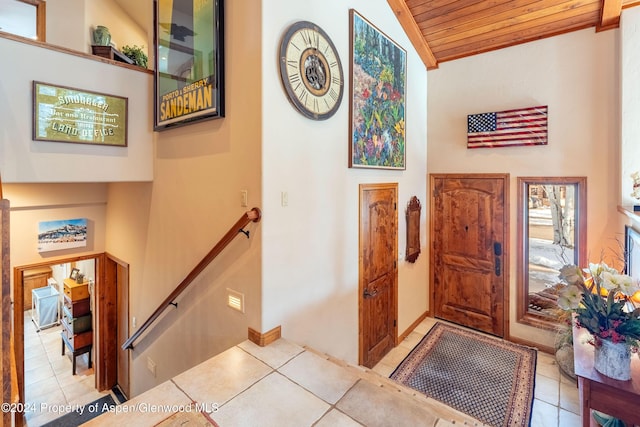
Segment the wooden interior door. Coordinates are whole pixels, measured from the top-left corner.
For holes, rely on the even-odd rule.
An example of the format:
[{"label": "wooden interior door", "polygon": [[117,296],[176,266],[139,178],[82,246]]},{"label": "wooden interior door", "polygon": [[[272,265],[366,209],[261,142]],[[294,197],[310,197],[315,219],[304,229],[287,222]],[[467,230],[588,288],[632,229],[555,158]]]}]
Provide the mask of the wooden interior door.
[{"label": "wooden interior door", "polygon": [[129,324],[129,265],[109,254],[104,254],[99,261],[104,264],[104,278],[101,285],[97,289],[96,317],[98,334],[96,352],[96,383],[99,391],[108,390],[118,385],[124,394],[129,398],[129,350],[121,350],[121,345],[128,338]]},{"label": "wooden interior door", "polygon": [[508,194],[508,175],[485,174],[481,175],[431,175],[431,236],[432,241],[431,262],[431,279],[433,295],[434,316],[501,337],[505,335],[505,312],[508,313],[507,301],[508,271],[506,244],[508,240],[508,216],[506,210]]},{"label": "wooden interior door", "polygon": [[116,291],[117,307],[117,379],[117,383],[123,393],[127,398],[131,398],[130,391],[130,374],[129,363],[130,351],[121,349],[121,345],[129,338],[129,274],[128,267],[120,264],[117,265],[117,287]]},{"label": "wooden interior door", "polygon": [[380,184],[360,185],[359,288],[359,335],[360,341],[359,364],[371,368],[396,345],[397,333],[397,243],[397,184]]}]

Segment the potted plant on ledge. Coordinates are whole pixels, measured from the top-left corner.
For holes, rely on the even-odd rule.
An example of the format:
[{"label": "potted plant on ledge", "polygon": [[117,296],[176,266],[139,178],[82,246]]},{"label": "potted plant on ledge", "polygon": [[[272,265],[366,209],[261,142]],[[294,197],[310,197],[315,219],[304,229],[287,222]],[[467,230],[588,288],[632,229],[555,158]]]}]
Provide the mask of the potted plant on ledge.
[{"label": "potted plant on ledge", "polygon": [[148,59],[146,54],[143,50],[144,46],[140,47],[136,45],[130,46],[125,44],[121,50],[123,54],[132,60],[134,64],[147,69]]}]

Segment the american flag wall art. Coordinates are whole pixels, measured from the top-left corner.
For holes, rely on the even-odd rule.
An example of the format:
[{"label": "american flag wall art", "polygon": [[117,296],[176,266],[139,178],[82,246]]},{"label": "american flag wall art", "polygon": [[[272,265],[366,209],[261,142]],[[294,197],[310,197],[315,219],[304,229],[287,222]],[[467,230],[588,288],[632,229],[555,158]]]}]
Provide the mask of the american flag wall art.
[{"label": "american flag wall art", "polygon": [[468,115],[468,141],[467,148],[543,145],[547,145],[547,105],[497,112]]}]

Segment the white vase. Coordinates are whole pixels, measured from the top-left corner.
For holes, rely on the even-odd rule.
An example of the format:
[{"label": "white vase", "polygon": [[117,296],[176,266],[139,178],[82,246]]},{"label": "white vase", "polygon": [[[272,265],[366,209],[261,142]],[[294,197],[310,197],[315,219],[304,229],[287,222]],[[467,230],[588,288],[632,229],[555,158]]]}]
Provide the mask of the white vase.
[{"label": "white vase", "polygon": [[631,354],[629,347],[624,343],[614,343],[609,340],[599,340],[599,345],[595,347],[595,356],[594,365],[596,370],[604,375],[614,379],[626,381],[631,378],[630,360]]}]

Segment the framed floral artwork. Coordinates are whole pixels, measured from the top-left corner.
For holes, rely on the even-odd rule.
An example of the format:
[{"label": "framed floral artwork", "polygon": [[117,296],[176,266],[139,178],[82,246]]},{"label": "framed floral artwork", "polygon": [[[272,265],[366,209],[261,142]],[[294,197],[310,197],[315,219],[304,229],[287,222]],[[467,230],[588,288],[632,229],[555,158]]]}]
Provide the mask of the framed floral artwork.
[{"label": "framed floral artwork", "polygon": [[406,54],[407,52],[352,8],[350,14],[351,66],[350,97],[350,124],[349,167],[357,168],[405,169],[406,152],[405,135]]}]

